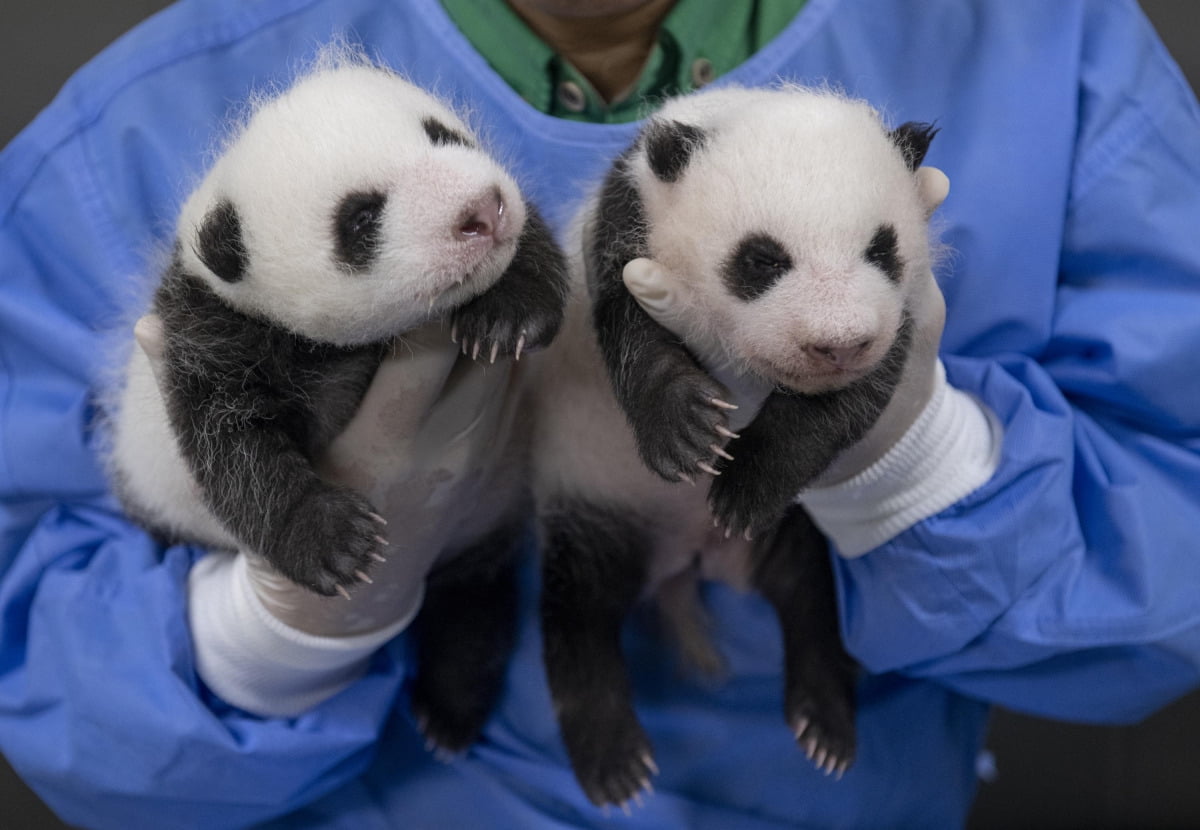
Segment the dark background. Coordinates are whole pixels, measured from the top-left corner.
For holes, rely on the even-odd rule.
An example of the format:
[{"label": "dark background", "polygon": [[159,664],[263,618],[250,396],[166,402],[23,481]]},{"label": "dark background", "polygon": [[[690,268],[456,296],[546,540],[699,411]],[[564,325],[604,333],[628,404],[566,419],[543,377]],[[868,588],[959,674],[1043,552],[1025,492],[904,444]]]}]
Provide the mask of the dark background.
[{"label": "dark background", "polygon": [[[982,785],[969,830],[1024,828],[1139,828],[1200,828],[1200,694],[1196,692],[1135,727],[1086,727],[1049,722],[997,711],[988,744],[995,761],[995,779]],[[72,71],[137,22],[168,4],[149,0],[0,0],[0,145],[6,144],[53,96]],[[1142,4],[1195,89],[1200,88],[1200,0],[1142,0]],[[56,830],[63,827],[0,759],[0,830]],[[1181,590],[1200,591],[1200,586],[1180,586]]]}]

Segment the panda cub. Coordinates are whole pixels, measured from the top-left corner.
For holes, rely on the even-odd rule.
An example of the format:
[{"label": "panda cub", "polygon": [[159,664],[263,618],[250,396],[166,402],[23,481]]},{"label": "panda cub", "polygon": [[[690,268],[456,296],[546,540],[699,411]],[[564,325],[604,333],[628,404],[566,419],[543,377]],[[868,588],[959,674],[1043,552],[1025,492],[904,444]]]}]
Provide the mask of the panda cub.
[{"label": "panda cub", "polygon": [[[698,578],[717,578],[760,592],[775,609],[783,632],[784,715],[798,742],[825,772],[843,772],[855,757],[854,665],[841,644],[827,543],[795,500],[798,493],[874,424],[899,381],[914,328],[910,307],[921,277],[931,268],[927,221],[935,201],[923,196],[917,173],[935,130],[912,122],[889,131],[871,106],[833,93],[786,86],[769,90],[722,89],[669,101],[613,166],[580,221],[582,244],[564,329],[540,369],[535,486],[544,551],[542,617],[547,680],[570,759],[583,790],[595,804],[623,804],[646,788],[656,769],[649,740],[637,720],[619,644],[622,622],[637,600],[653,593],[677,627],[685,653],[711,666],[712,654],[694,615]],[[625,270],[646,267],[647,258],[684,287],[683,339],[654,322],[624,286]],[[732,424],[729,392],[708,370],[760,391],[761,409]],[[708,492],[694,484],[702,472],[710,474]]]},{"label": "panda cub", "polygon": [[[358,492],[318,477],[311,462],[350,420],[394,338],[429,321],[449,318],[465,352],[492,360],[548,344],[561,323],[566,283],[565,262],[542,218],[452,110],[393,73],[350,54],[326,52],[314,69],[280,94],[259,102],[182,207],[172,256],[153,296],[152,309],[163,321],[164,348],[159,384],[143,351],[133,347],[112,421],[111,460],[115,488],[131,515],[170,539],[256,551],[285,577],[321,595],[333,595],[364,578],[384,543],[376,509]],[[462,543],[477,559],[504,555],[513,547],[522,507],[515,489],[509,517]],[[437,742],[456,750],[479,723]],[[458,589],[470,591],[469,580],[447,580]],[[507,620],[495,621],[496,632],[511,631]]]}]

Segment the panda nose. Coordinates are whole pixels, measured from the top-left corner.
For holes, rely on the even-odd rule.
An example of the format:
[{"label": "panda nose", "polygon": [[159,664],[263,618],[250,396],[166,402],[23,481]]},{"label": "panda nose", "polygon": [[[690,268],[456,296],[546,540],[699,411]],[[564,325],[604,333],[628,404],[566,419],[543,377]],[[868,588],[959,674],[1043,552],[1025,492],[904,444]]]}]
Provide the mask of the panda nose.
[{"label": "panda nose", "polygon": [[871,338],[850,345],[836,344],[817,344],[805,346],[805,352],[813,359],[836,368],[852,368],[861,356],[868,350],[872,343]]},{"label": "panda nose", "polygon": [[497,231],[504,216],[504,205],[499,189],[493,188],[490,192],[477,200],[465,210],[457,228],[457,236],[467,240],[493,236]]}]

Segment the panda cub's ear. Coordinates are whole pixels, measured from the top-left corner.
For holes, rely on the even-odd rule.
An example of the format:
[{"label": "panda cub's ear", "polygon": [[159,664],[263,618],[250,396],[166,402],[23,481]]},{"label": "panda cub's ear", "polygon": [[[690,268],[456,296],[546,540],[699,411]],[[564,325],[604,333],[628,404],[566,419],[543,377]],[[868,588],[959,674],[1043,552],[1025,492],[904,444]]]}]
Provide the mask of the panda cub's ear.
[{"label": "panda cub's ear", "polygon": [[669,183],[677,181],[689,162],[694,151],[703,146],[706,136],[703,130],[697,127],[672,120],[655,120],[648,125],[643,134],[643,140],[646,150],[647,160],[651,170],[659,180]]},{"label": "panda cub's ear", "polygon": [[910,171],[916,171],[923,161],[933,138],[940,129],[930,123],[920,122],[906,122],[888,133],[892,141],[899,148]]},{"label": "panda cub's ear", "polygon": [[237,210],[229,200],[220,200],[206,215],[198,231],[195,252],[201,261],[219,278],[226,282],[233,283],[243,279],[247,266],[247,255],[243,239],[241,221]]}]

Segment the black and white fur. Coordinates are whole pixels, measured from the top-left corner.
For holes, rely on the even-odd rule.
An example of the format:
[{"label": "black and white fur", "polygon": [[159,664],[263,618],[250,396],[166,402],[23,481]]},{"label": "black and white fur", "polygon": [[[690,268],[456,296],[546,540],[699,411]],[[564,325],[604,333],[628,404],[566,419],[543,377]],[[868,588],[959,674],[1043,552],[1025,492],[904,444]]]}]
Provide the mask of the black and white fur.
[{"label": "black and white fur", "polygon": [[[465,352],[494,360],[549,343],[562,320],[566,265],[547,228],[510,176],[483,150],[467,125],[439,101],[396,75],[353,55],[328,52],[313,70],[282,93],[259,102],[181,209],[173,254],[153,298],[152,309],[162,320],[165,344],[158,384],[143,351],[133,347],[112,425],[111,463],[116,487],[129,513],[169,539],[257,552],[285,577],[321,595],[343,593],[367,574],[385,544],[377,511],[361,494],[319,476],[312,463],[352,416],[394,339],[429,321],[449,318]],[[431,577],[420,629],[451,637],[463,624],[454,596],[494,595],[487,624],[475,627],[501,665],[463,690],[462,701],[423,701],[433,740],[447,750],[462,749],[487,713],[448,710],[498,691],[512,631],[511,555],[519,532],[520,488],[510,486],[511,504],[480,519],[468,513],[449,543],[480,567]],[[461,671],[462,652],[424,647],[416,696]],[[474,701],[474,710],[490,709],[490,699]]]},{"label": "black and white fur", "polygon": [[[920,196],[916,173],[934,132],[928,125],[910,123],[889,131],[868,105],[828,92],[786,87],[773,90],[720,89],[669,102],[613,167],[582,220],[582,256],[564,330],[541,369],[535,483],[544,549],[542,615],[548,681],[572,766],[586,794],[596,804],[623,804],[646,788],[655,769],[650,741],[637,721],[618,638],[622,622],[638,599],[656,591],[667,613],[686,616],[699,577],[720,579],[760,592],[777,611],[784,637],[784,713],[799,743],[826,772],[844,771],[855,757],[854,665],[841,644],[827,543],[794,499],[844,449],[862,437],[885,407],[901,375],[911,334],[910,294],[930,265],[927,220],[931,208]],[[689,328],[682,341],[643,311],[622,282],[623,269],[638,258],[650,258],[682,285]],[[707,369],[743,376],[771,391],[759,412],[738,434],[729,429],[727,391]],[[700,664],[713,664],[704,640],[684,630],[682,646]],[[705,470],[714,474],[708,494],[691,483]]]}]

